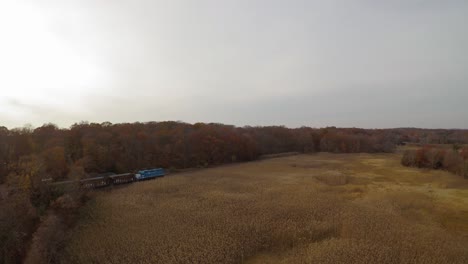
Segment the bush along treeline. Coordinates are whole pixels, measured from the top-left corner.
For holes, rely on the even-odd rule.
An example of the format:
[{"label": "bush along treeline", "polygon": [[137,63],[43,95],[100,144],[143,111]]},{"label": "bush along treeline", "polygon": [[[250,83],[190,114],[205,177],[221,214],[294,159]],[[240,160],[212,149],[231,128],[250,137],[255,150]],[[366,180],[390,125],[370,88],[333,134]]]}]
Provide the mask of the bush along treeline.
[{"label": "bush along treeline", "polygon": [[66,191],[45,184],[43,179],[62,180],[71,180],[80,179],[107,172],[124,173],[146,168],[161,167],[172,169],[181,169],[255,160],[262,155],[289,152],[311,153],[322,151],[340,153],[373,152],[391,152],[396,145],[404,142],[425,143],[438,143],[456,141],[462,143],[468,142],[468,132],[461,130],[380,129],[337,128],[333,127],[317,129],[306,127],[292,129],[281,126],[255,127],[237,127],[223,124],[187,123],[167,121],[161,122],[113,124],[106,122],[101,124],[84,122],[72,125],[69,129],[58,128],[55,124],[47,124],[34,129],[29,126],[9,130],[0,126],[0,263],[54,263],[58,258],[62,242],[66,237],[66,231],[74,222],[74,217],[86,197],[80,190],[72,189]]},{"label": "bush along treeline", "polygon": [[426,146],[415,150],[406,150],[403,155],[401,162],[403,166],[409,166],[421,168],[438,169],[446,170],[450,172],[461,176],[468,180],[468,147],[460,147],[457,145],[450,149]]}]

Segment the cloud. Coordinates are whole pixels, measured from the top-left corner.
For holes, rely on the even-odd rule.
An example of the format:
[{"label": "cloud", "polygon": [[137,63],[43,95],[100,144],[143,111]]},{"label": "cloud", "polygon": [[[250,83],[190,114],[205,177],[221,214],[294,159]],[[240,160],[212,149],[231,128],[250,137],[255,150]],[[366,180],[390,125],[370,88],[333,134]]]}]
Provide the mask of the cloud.
[{"label": "cloud", "polygon": [[7,73],[0,87],[10,87],[0,98],[13,98],[26,106],[20,107],[8,103],[8,115],[18,117],[33,123],[55,122],[64,127],[81,120],[118,122],[127,121],[174,120],[232,123],[240,125],[277,124],[296,126],[307,124],[320,126],[333,125],[373,127],[420,126],[468,127],[464,118],[468,112],[460,105],[463,98],[467,98],[468,40],[468,3],[464,1],[263,1],[139,1],[65,1],[28,1],[9,16],[13,22],[23,21],[21,28],[14,23],[10,34],[19,31],[25,33],[23,45],[9,45],[15,55],[27,50],[31,56],[10,57],[9,62],[22,61],[17,68],[4,62],[0,70]]}]

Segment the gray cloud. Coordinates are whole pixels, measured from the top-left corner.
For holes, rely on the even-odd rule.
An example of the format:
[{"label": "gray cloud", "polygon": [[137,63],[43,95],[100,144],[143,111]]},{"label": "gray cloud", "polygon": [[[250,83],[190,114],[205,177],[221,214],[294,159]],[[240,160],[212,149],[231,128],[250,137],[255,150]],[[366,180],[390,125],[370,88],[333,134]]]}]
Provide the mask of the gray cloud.
[{"label": "gray cloud", "polygon": [[5,98],[5,100],[0,100],[1,107],[9,108],[11,114],[7,114],[0,112],[0,120],[2,120],[1,125],[20,126],[26,124],[30,124],[39,119],[40,123],[36,122],[35,125],[39,125],[47,122],[47,120],[59,124],[67,124],[70,122],[78,122],[82,120],[80,118],[81,114],[77,114],[67,109],[62,109],[38,103],[34,103],[34,104],[22,102],[21,100],[13,98]]},{"label": "gray cloud", "polygon": [[[46,15],[49,30],[75,53],[103,71],[103,75],[98,83],[82,92],[80,101],[73,111],[62,105],[60,109],[44,107],[43,115],[25,115],[35,124],[52,121],[65,126],[81,120],[118,122],[160,120],[209,121],[247,125],[283,124],[287,125],[385,127],[413,126],[430,127],[468,127],[467,108],[463,106],[468,96],[468,52],[468,2],[464,1],[254,1],[85,1],[63,1],[29,2]],[[81,88],[69,87],[71,92]]]}]

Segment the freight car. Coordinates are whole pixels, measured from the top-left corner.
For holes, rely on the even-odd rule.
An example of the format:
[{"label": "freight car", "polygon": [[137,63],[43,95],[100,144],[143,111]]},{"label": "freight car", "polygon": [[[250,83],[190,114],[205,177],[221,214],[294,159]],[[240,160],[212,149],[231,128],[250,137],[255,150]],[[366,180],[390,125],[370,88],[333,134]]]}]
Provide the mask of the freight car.
[{"label": "freight car", "polygon": [[136,174],[130,173],[126,173],[124,174],[120,174],[109,176],[109,177],[111,180],[112,184],[123,184],[132,182],[136,180],[135,175]]},{"label": "freight car", "polygon": [[105,177],[97,177],[85,179],[80,180],[79,183],[80,187],[83,188],[97,188],[109,186],[112,182],[110,178],[107,176]]}]

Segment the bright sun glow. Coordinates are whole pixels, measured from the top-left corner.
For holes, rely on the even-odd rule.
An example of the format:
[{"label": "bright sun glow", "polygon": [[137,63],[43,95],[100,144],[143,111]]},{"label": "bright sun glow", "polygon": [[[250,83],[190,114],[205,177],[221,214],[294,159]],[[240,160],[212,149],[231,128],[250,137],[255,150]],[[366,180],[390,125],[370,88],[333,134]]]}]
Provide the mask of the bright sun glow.
[{"label": "bright sun glow", "polygon": [[40,11],[29,5],[19,3],[15,1],[1,1],[0,6],[0,90],[0,113],[10,118],[21,118],[25,110],[16,107],[9,102],[13,101],[31,105],[46,105],[57,107],[67,105],[68,110],[77,107],[82,93],[91,91],[97,83],[100,70],[96,68],[95,64],[82,59],[75,51],[71,49],[48,29],[47,20]]}]

